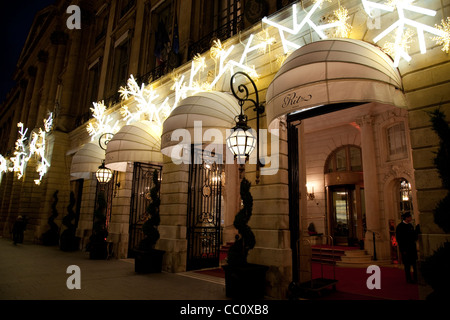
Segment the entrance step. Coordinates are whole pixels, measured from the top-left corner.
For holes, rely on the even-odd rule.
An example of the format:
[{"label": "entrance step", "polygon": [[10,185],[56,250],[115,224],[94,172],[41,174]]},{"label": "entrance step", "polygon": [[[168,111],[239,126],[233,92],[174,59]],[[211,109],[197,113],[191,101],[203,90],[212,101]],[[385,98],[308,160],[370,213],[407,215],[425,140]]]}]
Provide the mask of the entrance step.
[{"label": "entrance step", "polygon": [[337,249],[330,247],[329,247],[312,246],[311,251],[312,249],[312,257],[311,261],[313,262],[317,262],[327,264],[334,264],[339,261],[341,261],[341,257],[345,255],[345,251],[341,249]]},{"label": "entrance step", "polygon": [[352,267],[350,266],[357,267],[366,267],[370,265],[374,264],[374,262],[371,255],[368,254],[367,251],[363,250],[352,250],[350,251],[346,251],[344,256],[341,257],[341,261],[340,261],[335,265],[339,266]]}]

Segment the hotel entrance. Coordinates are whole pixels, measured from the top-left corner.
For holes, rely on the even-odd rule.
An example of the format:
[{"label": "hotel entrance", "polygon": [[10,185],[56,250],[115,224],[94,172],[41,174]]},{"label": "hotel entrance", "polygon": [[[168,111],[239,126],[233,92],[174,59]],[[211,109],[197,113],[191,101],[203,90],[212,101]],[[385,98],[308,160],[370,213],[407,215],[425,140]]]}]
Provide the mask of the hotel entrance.
[{"label": "hotel entrance", "polygon": [[363,197],[364,193],[364,189],[354,185],[349,185],[347,186],[334,186],[329,188],[330,200],[330,210],[329,214],[331,234],[334,240],[334,245],[357,246],[363,238],[365,231],[365,222],[364,201]]},{"label": "hotel entrance", "polygon": [[327,203],[328,229],[328,233],[333,237],[335,245],[356,246],[363,240],[366,229],[365,224],[364,185],[362,159],[362,151],[360,147],[355,145],[345,145],[338,148],[331,153],[326,161],[324,173]]}]

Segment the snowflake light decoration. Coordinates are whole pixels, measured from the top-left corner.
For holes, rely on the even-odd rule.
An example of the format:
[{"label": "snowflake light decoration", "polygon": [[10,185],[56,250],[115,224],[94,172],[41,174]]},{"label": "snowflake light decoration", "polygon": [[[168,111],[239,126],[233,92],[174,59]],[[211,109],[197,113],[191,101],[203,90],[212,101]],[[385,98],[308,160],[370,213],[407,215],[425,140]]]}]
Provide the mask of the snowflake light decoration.
[{"label": "snowflake light decoration", "polygon": [[352,26],[346,21],[349,19],[348,10],[340,5],[339,9],[335,10],[334,13],[335,18],[330,21],[331,24],[337,24],[335,34],[334,32],[334,37],[339,38],[347,38],[350,36],[350,32],[352,28]]},{"label": "snowflake light decoration", "polygon": [[26,164],[29,160],[28,155],[26,151],[25,142],[28,138],[26,136],[28,129],[24,129],[24,124],[20,122],[16,125],[19,129],[19,136],[15,144],[14,156],[10,159],[14,167],[9,168],[10,171],[17,173],[17,178],[20,180],[23,176],[25,170]]},{"label": "snowflake light decoration", "polygon": [[92,111],[94,120],[89,123],[86,129],[91,137],[91,141],[93,141],[100,136],[105,133],[116,133],[118,130],[118,125],[119,121],[117,121],[112,125],[110,124],[113,120],[111,116],[106,114],[106,106],[104,105],[104,101],[92,104],[94,107],[90,109]]},{"label": "snowflake light decoration", "polygon": [[438,45],[442,45],[442,51],[448,53],[450,49],[450,17],[446,17],[448,18],[446,20],[442,19],[441,21],[441,25],[435,25],[436,28],[440,31],[441,31],[442,35],[440,36],[433,37],[433,39]]},{"label": "snowflake light decoration", "polygon": [[151,85],[146,88],[144,83],[139,86],[136,81],[133,75],[131,75],[128,81],[126,87],[121,87],[119,91],[121,94],[122,99],[128,99],[128,97],[133,96],[136,102],[137,102],[136,111],[132,113],[127,106],[122,107],[121,110],[122,115],[127,124],[141,120],[141,116],[146,115],[149,121],[157,121],[158,117],[158,111],[156,106],[155,101],[159,96]]},{"label": "snowflake light decoration", "polygon": [[336,35],[343,35],[348,36],[350,26],[346,22],[348,18],[348,12],[343,6],[334,12],[337,18],[329,23],[322,25],[318,25],[312,20],[312,16],[319,10],[324,2],[329,0],[317,0],[315,3],[299,23],[298,20],[298,13],[297,4],[292,4],[292,28],[287,27],[271,20],[266,17],[262,19],[262,22],[275,27],[279,32],[285,54],[301,47],[300,45],[287,40],[285,34],[286,33],[293,35],[298,35],[303,28],[307,25],[318,35],[320,39],[326,39],[328,38],[323,31],[328,29],[337,28]]},{"label": "snowflake light decoration", "polygon": [[6,173],[8,170],[8,163],[6,159],[0,154],[0,174]]},{"label": "snowflake light decoration", "polygon": [[33,141],[30,145],[30,155],[35,154],[41,159],[38,161],[36,170],[39,175],[39,179],[34,180],[37,185],[41,185],[40,184],[45,174],[47,173],[50,166],[45,154],[46,152],[46,131],[40,128],[38,133],[33,132],[32,141]]},{"label": "snowflake light decoration", "polygon": [[426,53],[426,46],[424,33],[427,32],[439,37],[444,37],[446,36],[444,31],[407,18],[407,12],[412,12],[434,17],[436,15],[436,11],[413,5],[413,0],[389,0],[384,4],[376,3],[366,0],[362,0],[363,6],[366,12],[372,17],[373,9],[377,9],[383,11],[392,12],[396,10],[399,18],[392,24],[373,39],[373,43],[377,43],[391,33],[395,31],[395,41],[393,45],[388,45],[386,46],[396,48],[393,51],[394,66],[398,67],[401,58],[409,62],[411,59],[404,45],[405,33],[410,28],[415,29],[419,43],[420,51],[422,54]]}]

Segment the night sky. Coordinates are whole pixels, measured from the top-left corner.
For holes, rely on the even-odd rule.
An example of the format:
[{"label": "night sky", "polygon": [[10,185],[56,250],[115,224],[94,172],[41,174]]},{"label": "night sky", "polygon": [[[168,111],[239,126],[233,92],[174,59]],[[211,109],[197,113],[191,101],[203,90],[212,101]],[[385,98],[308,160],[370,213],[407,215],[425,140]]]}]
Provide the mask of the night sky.
[{"label": "night sky", "polygon": [[15,85],[12,79],[12,74],[14,73],[17,62],[31,27],[35,14],[40,10],[51,4],[55,3],[55,0],[0,0],[0,28],[2,37],[1,41],[0,60],[0,105],[5,99],[6,95]]}]

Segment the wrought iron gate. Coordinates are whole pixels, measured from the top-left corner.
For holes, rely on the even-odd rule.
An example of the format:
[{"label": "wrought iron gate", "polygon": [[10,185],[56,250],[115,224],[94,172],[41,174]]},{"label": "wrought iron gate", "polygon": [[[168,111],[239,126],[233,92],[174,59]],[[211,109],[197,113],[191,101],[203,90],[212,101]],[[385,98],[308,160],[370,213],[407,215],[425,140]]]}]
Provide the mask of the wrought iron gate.
[{"label": "wrought iron gate", "polygon": [[221,219],[221,204],[222,172],[223,168],[220,156],[212,156],[204,154],[203,150],[197,150],[193,148],[189,177],[188,201],[187,224],[187,237],[188,241],[187,258],[187,270],[194,270],[211,267],[219,266]]},{"label": "wrought iron gate", "polygon": [[159,179],[161,179],[161,175],[162,167],[160,166],[142,163],[134,163],[130,211],[129,230],[128,258],[134,258],[134,251],[137,247],[144,236],[142,230],[142,226],[146,218],[146,209],[149,204],[150,198],[150,191],[153,187],[153,183],[152,179],[154,171],[157,170],[159,175]]}]

